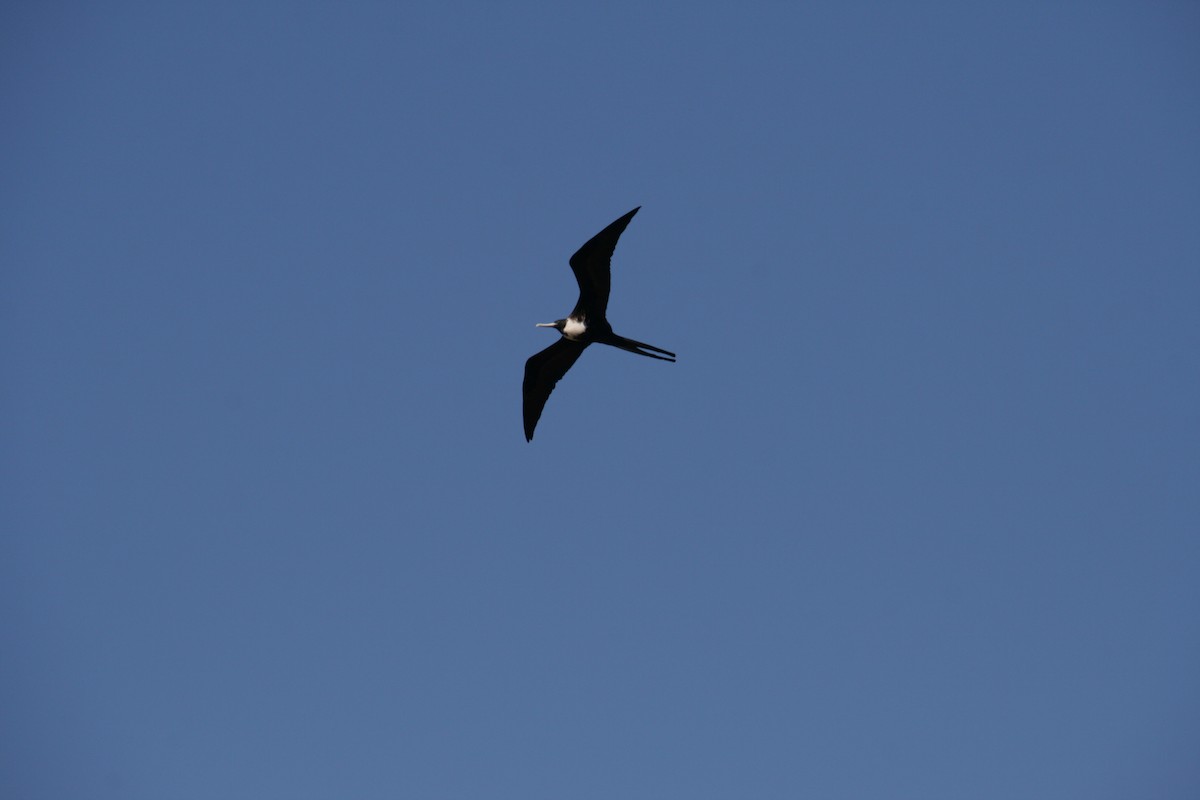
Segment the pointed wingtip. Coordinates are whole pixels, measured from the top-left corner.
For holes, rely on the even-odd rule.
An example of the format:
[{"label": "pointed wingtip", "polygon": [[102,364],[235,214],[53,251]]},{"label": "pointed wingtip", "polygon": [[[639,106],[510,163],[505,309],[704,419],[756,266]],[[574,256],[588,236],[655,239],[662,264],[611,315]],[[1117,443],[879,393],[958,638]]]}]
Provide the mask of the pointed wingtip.
[{"label": "pointed wingtip", "polygon": [[620,217],[612,224],[623,222],[626,226],[640,210],[641,206],[639,205]]}]

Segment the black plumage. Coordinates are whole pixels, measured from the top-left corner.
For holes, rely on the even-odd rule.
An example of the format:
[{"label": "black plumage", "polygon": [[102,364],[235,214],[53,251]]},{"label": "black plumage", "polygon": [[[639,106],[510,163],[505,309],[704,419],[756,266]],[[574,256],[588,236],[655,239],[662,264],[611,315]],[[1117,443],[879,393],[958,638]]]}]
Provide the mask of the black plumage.
[{"label": "black plumage", "polygon": [[642,356],[674,362],[674,353],[615,334],[607,321],[606,314],[611,282],[610,263],[617,241],[640,206],[619,218],[589,240],[570,258],[570,265],[576,277],[580,290],[579,298],[570,315],[553,323],[539,323],[539,327],[553,327],[560,331],[562,337],[552,345],[528,359],[523,382],[523,408],[524,428],[527,441],[532,440],[534,430],[549,397],[555,386],[591,343],[607,344]]}]

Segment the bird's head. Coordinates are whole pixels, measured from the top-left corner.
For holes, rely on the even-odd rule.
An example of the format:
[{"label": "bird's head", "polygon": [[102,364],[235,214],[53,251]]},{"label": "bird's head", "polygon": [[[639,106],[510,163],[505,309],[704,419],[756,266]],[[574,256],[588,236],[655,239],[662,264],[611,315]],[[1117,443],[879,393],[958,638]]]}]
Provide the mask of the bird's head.
[{"label": "bird's head", "polygon": [[566,323],[566,319],[560,319],[550,323],[538,323],[534,326],[539,327],[555,328],[561,332],[564,330]]}]

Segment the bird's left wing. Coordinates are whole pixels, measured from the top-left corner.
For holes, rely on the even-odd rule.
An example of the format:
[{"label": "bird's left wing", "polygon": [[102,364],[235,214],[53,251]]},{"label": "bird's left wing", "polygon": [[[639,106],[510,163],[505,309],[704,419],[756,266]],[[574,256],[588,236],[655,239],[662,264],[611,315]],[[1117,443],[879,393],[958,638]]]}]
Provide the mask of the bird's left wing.
[{"label": "bird's left wing", "polygon": [[555,386],[580,356],[587,345],[564,337],[527,360],[523,384],[523,408],[524,430],[528,442],[532,440],[534,430],[549,397]]},{"label": "bird's left wing", "polygon": [[611,258],[619,238],[633,217],[639,210],[640,206],[617,219],[583,245],[570,259],[570,264],[580,288],[580,297],[571,317],[579,317],[581,311],[590,320],[599,320],[605,318],[611,283],[610,268]]}]

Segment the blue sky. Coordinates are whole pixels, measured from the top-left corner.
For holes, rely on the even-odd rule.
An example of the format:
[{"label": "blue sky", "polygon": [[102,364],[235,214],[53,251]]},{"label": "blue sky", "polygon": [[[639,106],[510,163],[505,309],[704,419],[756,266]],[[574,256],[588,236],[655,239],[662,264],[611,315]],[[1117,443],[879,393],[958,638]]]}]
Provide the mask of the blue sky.
[{"label": "blue sky", "polygon": [[[0,415],[0,605],[0,790],[24,798],[1188,798],[1200,793],[1200,372],[1200,8],[1191,3],[257,3],[10,3],[0,15]],[[569,312],[577,293],[566,259],[594,232],[640,204],[615,254],[610,318],[619,333],[678,352],[676,365],[593,347],[555,391],[531,445],[521,435],[520,388],[524,360],[556,335],[532,326]]]}]

